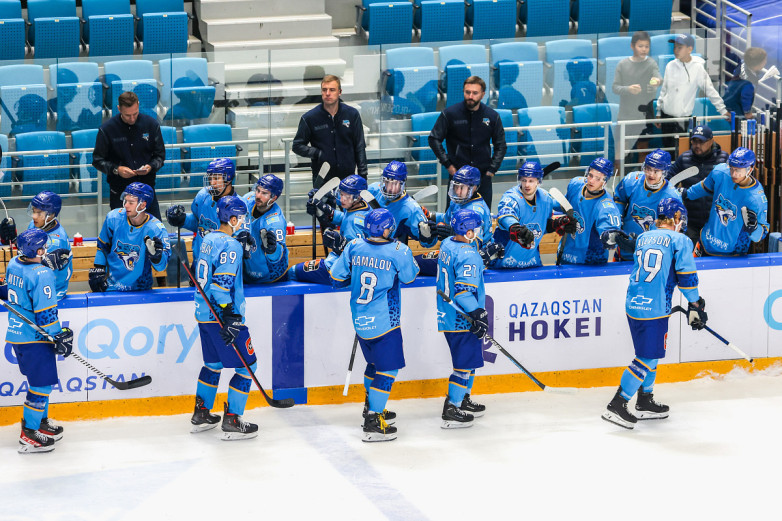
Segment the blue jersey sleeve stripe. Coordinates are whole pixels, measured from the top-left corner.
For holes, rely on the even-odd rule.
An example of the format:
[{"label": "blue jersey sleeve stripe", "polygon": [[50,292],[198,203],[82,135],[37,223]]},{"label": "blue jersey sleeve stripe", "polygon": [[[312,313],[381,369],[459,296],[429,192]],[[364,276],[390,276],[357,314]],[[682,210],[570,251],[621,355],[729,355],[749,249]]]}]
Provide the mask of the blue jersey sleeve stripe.
[{"label": "blue jersey sleeve stripe", "polygon": [[692,271],[682,272],[676,271],[677,275],[681,275],[692,274],[697,273],[697,271]]}]

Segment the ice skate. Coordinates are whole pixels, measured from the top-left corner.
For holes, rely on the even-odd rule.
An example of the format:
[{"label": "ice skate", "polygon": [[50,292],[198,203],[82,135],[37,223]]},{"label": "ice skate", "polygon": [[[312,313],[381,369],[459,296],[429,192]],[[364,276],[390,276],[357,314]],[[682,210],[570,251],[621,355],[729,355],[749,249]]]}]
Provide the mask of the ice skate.
[{"label": "ice skate", "polygon": [[64,428],[49,418],[46,417],[41,420],[39,431],[57,441],[61,440],[63,436]]},{"label": "ice skate", "polygon": [[49,452],[54,450],[55,439],[38,430],[28,429],[25,425],[23,419],[19,443],[18,452],[22,454],[26,453]]},{"label": "ice skate", "polygon": [[[383,414],[386,421],[389,425],[393,425],[396,417],[397,416],[395,412],[384,409]],[[366,419],[368,414],[369,408],[369,402],[368,395],[365,399],[364,406],[362,414],[363,418]]]},{"label": "ice skate", "polygon": [[457,407],[449,402],[448,397],[446,397],[443,409],[441,428],[445,429],[462,428],[471,427],[473,424],[474,416]]},{"label": "ice skate", "polygon": [[464,398],[459,409],[466,413],[472,414],[475,419],[482,416],[485,414],[486,406],[472,401],[468,392],[464,397]]},{"label": "ice skate", "polygon": [[258,425],[244,421],[240,415],[234,414],[228,412],[228,405],[224,403],[224,415],[222,423],[222,428],[223,434],[222,439],[227,441],[256,438],[258,434]]},{"label": "ice skate", "polygon": [[191,418],[191,423],[193,426],[191,429],[191,433],[196,433],[215,428],[221,419],[220,415],[212,414],[204,405],[204,400],[196,395],[196,403],[194,412]]},{"label": "ice skate", "polygon": [[622,398],[618,390],[616,394],[608,405],[605,411],[601,417],[605,420],[627,429],[633,429],[636,422],[637,422],[637,418],[627,410],[627,401]]},{"label": "ice skate", "polygon": [[365,418],[363,429],[364,435],[362,441],[367,442],[374,442],[391,441],[397,438],[397,427],[387,424],[383,413],[368,412]]},{"label": "ice skate", "polygon": [[662,419],[669,417],[669,406],[667,405],[658,403],[654,400],[653,393],[649,392],[644,392],[639,390],[635,406],[636,411],[635,415],[639,420]]}]

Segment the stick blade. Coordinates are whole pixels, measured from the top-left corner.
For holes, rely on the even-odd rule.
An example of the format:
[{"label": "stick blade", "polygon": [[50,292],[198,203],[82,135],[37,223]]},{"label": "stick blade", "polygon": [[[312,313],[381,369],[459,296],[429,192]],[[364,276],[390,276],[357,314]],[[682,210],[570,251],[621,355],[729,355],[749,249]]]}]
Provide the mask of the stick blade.
[{"label": "stick blade", "polygon": [[124,390],[133,389],[145,386],[151,383],[152,379],[150,375],[146,375],[139,378],[125,382],[118,382],[109,378],[105,378],[108,383],[114,387],[120,390]]},{"label": "stick blade", "polygon": [[292,408],[295,404],[295,400],[292,398],[284,398],[286,399],[277,400],[273,399],[269,400],[269,405],[275,408]]}]

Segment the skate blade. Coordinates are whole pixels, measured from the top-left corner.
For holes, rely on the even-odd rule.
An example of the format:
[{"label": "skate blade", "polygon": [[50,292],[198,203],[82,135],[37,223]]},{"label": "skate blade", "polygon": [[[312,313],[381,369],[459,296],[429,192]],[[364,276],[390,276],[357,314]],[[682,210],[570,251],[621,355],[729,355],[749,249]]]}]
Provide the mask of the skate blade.
[{"label": "skate blade", "polygon": [[390,433],[386,434],[373,432],[365,432],[362,441],[365,442],[379,442],[392,441],[398,438],[396,433]]},{"label": "skate blade", "polygon": [[46,435],[54,439],[55,442],[62,440],[63,436],[63,433],[57,434],[58,435],[50,434],[44,432]]},{"label": "skate blade", "polygon": [[484,416],[485,412],[486,411],[472,411],[465,409],[460,409],[465,413],[473,415],[474,418],[478,418]]},{"label": "skate blade", "polygon": [[206,424],[192,425],[190,432],[193,433],[197,433],[202,432],[216,428],[218,425],[217,423],[213,424],[212,424],[204,423]]},{"label": "skate blade", "polygon": [[648,411],[642,411],[636,410],[634,414],[638,420],[645,420],[664,419],[669,417],[669,412],[664,412],[660,413]]},{"label": "skate blade", "polygon": [[442,429],[451,429],[466,428],[474,426],[472,421],[464,422],[449,420],[443,420],[441,426]]},{"label": "skate blade", "polygon": [[618,426],[622,427],[626,429],[633,429],[635,424],[627,421],[623,419],[617,415],[609,411],[605,411],[601,417],[603,419]]},{"label": "skate blade", "polygon": [[18,453],[22,454],[41,453],[45,453],[53,451],[55,447],[53,445],[46,447],[36,447],[25,443],[21,443],[18,449]]},{"label": "skate blade", "polygon": [[254,438],[258,436],[258,431],[250,433],[230,432],[226,432],[224,431],[221,438],[224,441],[234,441],[239,440],[250,439]]}]

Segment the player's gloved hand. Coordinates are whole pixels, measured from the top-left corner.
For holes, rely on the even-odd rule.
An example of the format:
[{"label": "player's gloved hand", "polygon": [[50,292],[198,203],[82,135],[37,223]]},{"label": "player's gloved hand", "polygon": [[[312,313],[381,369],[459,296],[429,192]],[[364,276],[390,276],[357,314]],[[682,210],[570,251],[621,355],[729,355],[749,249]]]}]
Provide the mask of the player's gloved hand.
[{"label": "player's gloved hand", "polygon": [[108,287],[107,277],[108,278],[105,266],[96,265],[89,270],[89,283],[90,287],[93,292],[105,292]]},{"label": "player's gloved hand", "polygon": [[72,251],[65,249],[57,249],[45,254],[42,258],[42,264],[50,268],[55,271],[58,271],[64,268],[72,257]]},{"label": "player's gloved hand", "polygon": [[166,213],[166,217],[170,225],[175,227],[180,228],[185,224],[186,218],[186,212],[184,206],[180,205],[173,205],[167,209]]},{"label": "player's gloved hand", "polygon": [[434,221],[423,221],[418,224],[418,230],[420,239],[424,241],[429,241],[433,238],[434,234],[431,225]]},{"label": "player's gloved hand", "polygon": [[477,309],[468,313],[468,315],[472,318],[473,322],[470,329],[470,333],[474,334],[477,338],[483,338],[488,331],[488,314],[486,310],[482,308],[477,308]]},{"label": "player's gloved hand", "polygon": [[17,231],[14,219],[10,217],[8,217],[1,220],[0,223],[0,242],[4,245],[8,245],[16,239],[17,235]]},{"label": "player's gloved hand", "polygon": [[70,328],[64,327],[61,332],[54,336],[54,342],[55,344],[54,349],[57,354],[67,358],[72,353],[73,339],[73,333]]},{"label": "player's gloved hand", "polygon": [[309,215],[315,216],[320,219],[331,221],[333,217],[334,208],[321,200],[309,200],[306,204],[306,210]]},{"label": "player's gloved hand", "polygon": [[744,224],[747,230],[751,233],[756,229],[758,225],[757,214],[752,210],[746,207],[742,207],[741,211]]},{"label": "player's gloved hand", "polygon": [[6,283],[5,277],[0,277],[0,300],[7,301],[8,299],[8,287]]},{"label": "player's gloved hand", "polygon": [[436,223],[433,221],[429,221],[430,227],[441,241],[448,237],[453,236],[455,233],[453,229],[449,224],[443,223]]},{"label": "player's gloved hand", "polygon": [[242,322],[242,316],[239,314],[234,312],[232,304],[228,304],[223,309],[221,318],[223,325],[219,334],[226,344],[229,345],[233,343],[241,330]]},{"label": "player's gloved hand", "polygon": [[515,222],[509,229],[510,240],[514,241],[524,248],[527,249],[531,249],[534,245],[535,238],[533,233],[525,226]]},{"label": "player's gloved hand", "polygon": [[623,232],[621,234],[617,234],[615,238],[617,246],[619,247],[621,251],[628,252],[634,252],[636,245],[637,234],[633,233],[629,234],[629,235]]},{"label": "player's gloved hand", "polygon": [[500,243],[491,242],[483,248],[479,250],[479,252],[486,268],[491,264],[492,260],[493,261],[504,257],[505,253],[504,247]]},{"label": "player's gloved hand", "polygon": [[429,220],[434,220],[435,218],[435,214],[429,211],[425,206],[421,205],[421,208],[426,219]]},{"label": "player's gloved hand", "polygon": [[692,328],[694,330],[700,330],[704,328],[708,319],[708,315],[705,311],[705,300],[701,297],[695,302],[690,302],[688,305],[688,311],[687,315],[688,319],[688,323]]},{"label": "player's gloved hand", "polygon": [[272,230],[261,229],[259,233],[260,238],[261,242],[261,248],[265,254],[272,254],[276,251],[277,245],[277,240],[275,232]]},{"label": "player's gloved hand", "polygon": [[343,236],[335,229],[329,228],[324,232],[323,237],[323,245],[332,250],[339,255],[341,254],[348,242],[348,240]]},{"label": "player's gloved hand", "polygon": [[555,232],[559,235],[562,236],[566,234],[573,234],[577,232],[577,220],[571,215],[565,215],[556,218],[552,220],[552,224]]},{"label": "player's gloved hand", "polygon": [[154,237],[146,236],[144,240],[148,257],[153,264],[161,262],[163,256],[163,252],[165,248],[162,240],[158,237]]},{"label": "player's gloved hand", "polygon": [[624,251],[630,252],[635,250],[635,234],[632,236],[620,229],[616,229],[612,230],[608,230],[603,232],[600,237],[601,241],[606,249],[613,248],[617,246]]},{"label": "player's gloved hand", "polygon": [[235,235],[235,239],[242,245],[244,259],[249,259],[254,252],[256,251],[257,247],[255,239],[251,235],[249,231],[245,230],[242,230]]},{"label": "player's gloved hand", "polygon": [[687,199],[687,188],[685,187],[678,187],[680,188],[676,188],[676,189],[679,193],[682,199],[683,200]]}]

